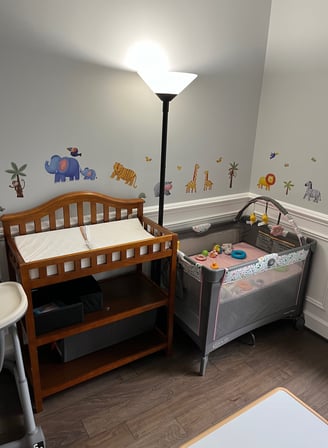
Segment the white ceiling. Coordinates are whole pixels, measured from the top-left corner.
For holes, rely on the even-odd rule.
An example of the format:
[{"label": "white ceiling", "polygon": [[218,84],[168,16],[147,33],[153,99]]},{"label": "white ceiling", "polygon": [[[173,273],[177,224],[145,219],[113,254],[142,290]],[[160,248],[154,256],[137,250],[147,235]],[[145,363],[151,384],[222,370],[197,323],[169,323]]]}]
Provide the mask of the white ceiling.
[{"label": "white ceiling", "polygon": [[125,60],[129,47],[138,41],[151,40],[157,42],[167,53],[171,70],[186,71],[210,74],[263,64],[270,11],[271,0],[36,0],[0,0],[0,45],[22,45],[35,47],[40,50],[53,51],[112,67],[127,69]]}]

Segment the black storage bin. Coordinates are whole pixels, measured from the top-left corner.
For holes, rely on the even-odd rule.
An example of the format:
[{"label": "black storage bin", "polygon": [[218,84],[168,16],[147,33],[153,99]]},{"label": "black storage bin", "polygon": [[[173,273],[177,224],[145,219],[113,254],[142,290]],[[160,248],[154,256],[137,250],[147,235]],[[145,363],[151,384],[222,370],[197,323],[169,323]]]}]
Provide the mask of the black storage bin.
[{"label": "black storage bin", "polygon": [[60,301],[56,301],[41,306],[34,309],[35,327],[36,335],[38,335],[71,325],[83,322],[84,316],[83,304],[79,302],[67,305]]},{"label": "black storage bin", "polygon": [[56,302],[59,300],[67,305],[72,305],[80,302],[83,304],[83,308],[85,313],[101,310],[103,306],[103,295],[98,283],[93,276],[89,276],[47,286],[33,290],[33,300],[34,308],[43,305],[47,303]]}]

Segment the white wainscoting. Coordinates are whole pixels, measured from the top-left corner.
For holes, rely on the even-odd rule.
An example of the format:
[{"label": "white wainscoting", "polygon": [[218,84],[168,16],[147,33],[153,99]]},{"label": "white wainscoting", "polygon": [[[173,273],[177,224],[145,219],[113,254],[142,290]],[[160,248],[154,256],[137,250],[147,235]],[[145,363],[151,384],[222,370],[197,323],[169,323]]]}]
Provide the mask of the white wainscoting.
[{"label": "white wainscoting", "polygon": [[315,239],[317,243],[316,249],[312,261],[311,270],[306,295],[304,308],[305,326],[328,340],[328,215],[295,206],[284,202],[279,202],[288,212],[292,217],[303,235]]},{"label": "white wainscoting", "polygon": [[[317,240],[317,247],[313,259],[311,272],[307,290],[304,310],[306,327],[328,339],[328,215],[322,214],[286,203],[280,202],[292,217],[303,235]],[[258,196],[250,193],[245,193],[200,200],[194,200],[181,203],[165,203],[164,225],[173,230],[191,227],[196,224],[228,221],[234,218],[240,209],[250,200]],[[5,248],[2,234],[0,228],[0,279],[4,281],[8,280],[8,271],[6,263]],[[157,207],[145,207],[145,215],[157,222]],[[277,218],[270,214],[272,210],[269,210],[269,218]],[[258,213],[262,213],[259,208]]]},{"label": "white wainscoting", "polygon": [[[164,221],[164,226],[174,230],[190,227],[197,224],[210,222],[220,222],[229,220],[234,218],[238,212],[248,201],[250,197],[246,192],[245,194],[240,194],[224,196],[209,199],[195,200],[179,203],[169,203],[165,204]],[[144,211],[147,216],[157,222],[157,207],[145,207]]]},{"label": "white wainscoting", "polygon": [[[313,258],[311,271],[305,301],[304,311],[306,327],[328,339],[328,216],[314,211],[295,206],[285,202],[279,203],[288,211],[302,235],[312,238],[318,242]],[[212,222],[220,222],[233,219],[241,208],[250,200],[258,196],[250,193],[245,194],[224,196],[210,199],[211,201],[203,200],[165,205],[164,225],[173,230],[187,228],[199,223]],[[157,208],[145,208],[145,214],[156,221],[157,217]],[[269,209],[269,218],[276,220],[279,214]],[[256,211],[261,214],[260,206]]]}]

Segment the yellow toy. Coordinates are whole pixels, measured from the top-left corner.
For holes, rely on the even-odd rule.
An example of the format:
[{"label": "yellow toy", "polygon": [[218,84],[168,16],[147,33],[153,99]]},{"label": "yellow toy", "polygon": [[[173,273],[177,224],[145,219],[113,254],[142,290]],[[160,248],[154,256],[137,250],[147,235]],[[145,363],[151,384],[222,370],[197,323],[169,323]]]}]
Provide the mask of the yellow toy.
[{"label": "yellow toy", "polygon": [[265,212],[262,216],[262,223],[265,225],[269,224],[268,223],[268,216]]},{"label": "yellow toy", "polygon": [[213,250],[209,252],[209,257],[211,258],[215,258],[217,257],[219,253],[215,250]]},{"label": "yellow toy", "polygon": [[254,212],[250,215],[249,220],[249,221],[251,225],[255,223],[256,221],[256,216]]}]

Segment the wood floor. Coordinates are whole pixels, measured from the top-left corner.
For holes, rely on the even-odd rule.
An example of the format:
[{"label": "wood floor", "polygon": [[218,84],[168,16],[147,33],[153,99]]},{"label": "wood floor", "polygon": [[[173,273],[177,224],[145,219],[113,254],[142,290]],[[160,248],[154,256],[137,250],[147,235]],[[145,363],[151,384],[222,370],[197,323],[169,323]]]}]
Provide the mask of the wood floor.
[{"label": "wood floor", "polygon": [[[161,353],[141,360],[49,398],[44,401],[44,410],[36,416],[37,423],[41,425],[45,434],[48,448],[68,447],[72,448],[97,447],[130,448],[174,448],[231,414],[275,387],[282,386],[287,388],[328,420],[328,342],[308,330],[296,331],[290,322],[282,321],[256,330],[256,345],[252,347],[238,341],[233,341],[210,355],[205,377],[199,376],[199,352],[195,345],[178,328],[175,333],[174,352],[170,358]],[[2,397],[14,396],[15,390],[11,388],[9,376],[2,373],[0,379],[1,405],[0,434],[21,424],[21,416],[13,415],[15,401],[11,399],[9,407],[4,404]]]}]

